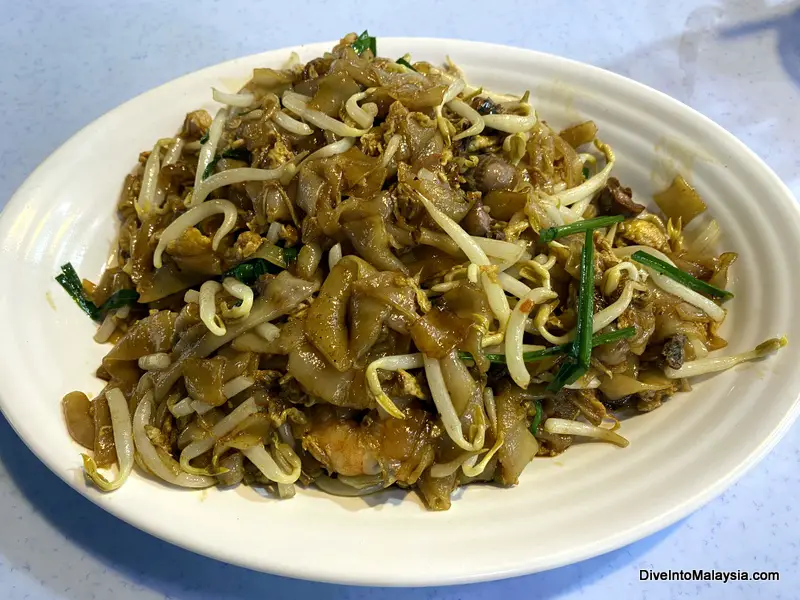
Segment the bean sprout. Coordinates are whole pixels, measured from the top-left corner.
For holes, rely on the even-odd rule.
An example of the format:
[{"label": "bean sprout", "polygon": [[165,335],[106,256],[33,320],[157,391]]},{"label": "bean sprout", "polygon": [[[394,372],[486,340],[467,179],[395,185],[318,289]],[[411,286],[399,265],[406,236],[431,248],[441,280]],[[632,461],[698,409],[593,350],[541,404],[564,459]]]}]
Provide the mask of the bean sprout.
[{"label": "bean sprout", "polygon": [[159,453],[148,437],[145,427],[149,424],[153,407],[153,391],[148,391],[140,401],[136,409],[133,420],[133,437],[136,449],[144,464],[151,473],[167,482],[181,487],[198,488],[204,488],[214,485],[215,481],[212,477],[187,473],[182,471],[179,464],[166,453]]},{"label": "bean sprout", "polygon": [[[702,310],[713,320],[719,322],[723,321],[725,317],[725,311],[710,299],[645,265],[641,265],[651,278],[654,284],[666,292],[680,298],[686,302]],[[628,257],[637,251],[643,251],[675,267],[675,264],[667,256],[659,251],[647,246],[630,246],[623,248],[615,248],[614,252],[617,257]]]},{"label": "bean sprout", "polygon": [[275,169],[264,169],[247,167],[230,169],[213,175],[202,181],[193,191],[188,206],[197,207],[207,198],[210,193],[224,186],[251,181],[271,181],[293,176],[297,168],[292,162],[288,162]]},{"label": "bean sprout", "polygon": [[342,250],[341,243],[337,243],[329,250],[328,259],[328,264],[329,270],[333,270],[336,265],[342,258]]},{"label": "bean sprout", "polygon": [[118,465],[118,475],[110,481],[100,474],[94,459],[86,454],[81,454],[86,474],[102,491],[112,491],[119,488],[128,478],[132,470],[134,462],[134,452],[132,428],[132,422],[127,400],[119,388],[112,388],[107,391],[105,395],[109,410]]},{"label": "bean sprout", "polygon": [[226,93],[212,87],[212,97],[217,102],[231,106],[242,108],[248,107],[255,103],[256,99],[254,94],[248,92],[236,93]]},{"label": "bean sprout", "polygon": [[399,419],[404,419],[405,415],[400,411],[391,399],[383,390],[377,373],[378,369],[390,371],[408,370],[409,369],[420,368],[424,366],[423,355],[419,353],[414,354],[398,355],[384,357],[371,362],[368,366],[365,373],[365,377],[370,390],[379,406],[385,410],[389,415]]},{"label": "bean sprout", "polygon": [[330,131],[336,135],[343,137],[360,137],[368,132],[370,128],[358,129],[349,126],[340,121],[335,119],[320,111],[308,108],[306,97],[288,90],[282,96],[283,105],[297,115],[319,128]]},{"label": "bean sprout", "polygon": [[266,478],[279,484],[291,484],[295,482],[299,479],[301,472],[301,462],[299,458],[289,446],[280,442],[276,447],[275,451],[281,453],[282,458],[291,465],[291,471],[287,472],[283,471],[271,454],[266,449],[264,445],[260,444],[246,449],[241,452],[253,463]]},{"label": "bean sprout", "polygon": [[211,333],[218,336],[224,336],[226,333],[226,326],[216,311],[216,294],[223,289],[221,284],[213,280],[208,280],[201,287],[199,297],[199,305],[200,319],[206,326]]},{"label": "bean sprout", "polygon": [[456,98],[447,103],[447,107],[455,113],[464,118],[470,121],[471,125],[469,128],[453,137],[453,141],[457,141],[464,138],[474,136],[480,134],[484,128],[484,121],[482,116],[470,106],[462,100]]},{"label": "bean sprout", "polygon": [[223,288],[231,295],[240,300],[241,304],[232,308],[222,306],[222,316],[226,319],[238,319],[249,315],[253,305],[254,299],[254,294],[251,288],[233,277],[226,277],[222,283]]},{"label": "bean sprout", "polygon": [[461,448],[468,451],[478,451],[483,442],[477,448],[474,443],[470,443],[464,436],[461,422],[453,404],[449,392],[446,388],[439,360],[422,354],[423,362],[430,391],[446,432],[452,441]]},{"label": "bean sprout", "polygon": [[[445,233],[451,237],[471,262],[481,267],[488,267],[492,264],[483,250],[466,231],[440,210],[427,198],[415,189],[417,195],[433,219],[442,229]],[[506,297],[500,284],[493,280],[487,272],[481,272],[481,280],[491,309],[500,323],[500,328],[504,329],[510,315],[510,308]]]},{"label": "bean sprout", "polygon": [[372,115],[358,105],[358,102],[366,98],[374,92],[374,88],[370,88],[364,91],[354,94],[345,102],[345,109],[348,115],[359,127],[369,129],[373,126],[374,115]]},{"label": "bean sprout", "polygon": [[207,132],[208,138],[205,143],[201,147],[199,154],[194,187],[195,192],[200,187],[206,169],[213,159],[228,116],[227,108],[223,108],[217,112]]},{"label": "bean sprout", "polygon": [[306,136],[313,134],[313,130],[310,126],[295,119],[284,112],[277,109],[272,115],[271,118],[275,124],[289,132],[297,135]]},{"label": "bean sprout", "polygon": [[154,370],[159,371],[163,370],[169,367],[171,363],[171,359],[169,354],[162,352],[158,353],[155,353],[143,356],[138,359],[138,365],[140,369],[148,371]]},{"label": "bean sprout", "polygon": [[585,437],[589,437],[612,443],[620,447],[627,447],[629,444],[628,440],[611,430],[597,426],[582,422],[557,418],[548,418],[544,424],[545,431],[552,434],[571,435],[575,435]]},{"label": "bean sprout", "polygon": [[156,268],[162,268],[162,255],[168,244],[181,236],[185,230],[198,224],[207,218],[217,214],[224,214],[224,220],[212,239],[212,249],[216,250],[223,238],[234,229],[238,216],[237,210],[234,204],[227,200],[211,200],[189,210],[170,223],[162,232],[153,256],[153,263]]},{"label": "bean sprout", "polygon": [[541,287],[529,291],[515,307],[511,314],[505,336],[505,349],[507,368],[512,379],[519,387],[526,389],[530,382],[530,376],[523,358],[523,342],[524,326],[528,316],[533,307],[543,302],[557,297],[556,293],[545,288]]},{"label": "bean sprout", "polygon": [[729,369],[743,362],[755,360],[765,357],[778,351],[788,343],[786,337],[770,339],[758,345],[752,350],[739,354],[723,357],[707,357],[685,362],[678,370],[668,367],[664,369],[665,375],[671,379],[678,379],[697,376]]}]

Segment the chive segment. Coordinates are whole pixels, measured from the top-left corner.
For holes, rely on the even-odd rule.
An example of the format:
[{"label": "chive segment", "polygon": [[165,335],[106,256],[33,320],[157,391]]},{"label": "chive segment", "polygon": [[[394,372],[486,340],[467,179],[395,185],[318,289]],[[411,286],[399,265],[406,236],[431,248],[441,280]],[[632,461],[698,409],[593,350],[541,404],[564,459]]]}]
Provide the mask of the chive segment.
[{"label": "chive segment", "polygon": [[636,251],[630,256],[634,261],[638,262],[644,266],[650,268],[699,293],[726,300],[735,296],[730,292],[717,287],[698,279],[674,266],[643,251]]},{"label": "chive segment", "polygon": [[[567,343],[540,350],[524,352],[523,357],[524,362],[536,362],[550,357],[557,356],[568,352],[573,344]],[[592,348],[631,337],[635,334],[635,327],[628,327],[622,329],[595,335],[592,339]],[[505,355],[490,353],[485,355],[485,358],[493,363],[502,364],[506,363]],[[463,360],[474,361],[473,356],[468,352],[458,352],[459,358]]]},{"label": "chive segment", "polygon": [[369,35],[368,31],[366,29],[350,46],[360,55],[369,48],[372,52],[373,56],[377,56],[376,43],[376,38]]},{"label": "chive segment", "polygon": [[540,400],[535,400],[535,405],[536,411],[534,417],[531,422],[530,428],[530,432],[535,435],[539,425],[541,423],[543,416],[543,412]]},{"label": "chive segment", "polygon": [[416,72],[417,71],[408,60],[404,57],[399,57],[395,62],[404,66]]},{"label": "chive segment", "polygon": [[585,236],[583,248],[581,254],[581,265],[578,304],[578,319],[576,329],[576,336],[571,345],[565,361],[560,367],[555,378],[546,388],[550,391],[557,392],[563,387],[576,381],[588,370],[591,357],[593,326],[594,280],[594,247],[593,228],[584,230]]},{"label": "chive segment", "polygon": [[124,306],[136,304],[140,295],[135,290],[127,289],[119,290],[113,294],[99,307],[92,302],[74,268],[69,262],[61,266],[62,273],[54,278],[86,314],[95,321],[101,321],[108,311],[118,309]]},{"label": "chive segment", "polygon": [[561,226],[547,228],[540,231],[540,242],[550,242],[562,237],[582,232],[590,231],[598,228],[610,226],[616,223],[623,221],[625,217],[621,215],[606,216],[583,220]]}]

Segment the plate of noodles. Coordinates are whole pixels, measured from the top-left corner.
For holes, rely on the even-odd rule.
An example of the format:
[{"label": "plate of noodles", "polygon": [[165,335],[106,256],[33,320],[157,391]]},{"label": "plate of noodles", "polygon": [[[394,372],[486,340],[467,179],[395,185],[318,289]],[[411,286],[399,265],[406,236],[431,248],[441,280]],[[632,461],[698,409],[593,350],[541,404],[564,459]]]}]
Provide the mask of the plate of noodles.
[{"label": "plate of noodles", "polygon": [[366,34],[238,59],[182,77],[121,105],[73,137],[29,177],[0,217],[0,273],[13,285],[0,300],[8,351],[0,366],[2,411],[28,446],[60,477],[105,510],[163,539],[224,561],[293,577],[357,584],[424,585],[494,579],[556,567],[620,547],[677,521],[719,493],[768,452],[798,415],[800,321],[791,317],[798,286],[792,262],[800,253],[800,219],[792,194],[760,160],[725,130],[673,99],[622,77],[559,57],[495,45],[428,39],[378,39]]}]

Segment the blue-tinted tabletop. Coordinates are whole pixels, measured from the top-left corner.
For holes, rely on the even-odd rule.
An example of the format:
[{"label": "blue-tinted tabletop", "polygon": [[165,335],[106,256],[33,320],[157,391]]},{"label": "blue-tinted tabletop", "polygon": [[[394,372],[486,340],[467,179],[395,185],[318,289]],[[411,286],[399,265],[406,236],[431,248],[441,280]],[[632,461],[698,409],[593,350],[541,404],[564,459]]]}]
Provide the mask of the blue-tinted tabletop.
[{"label": "blue-tinted tabletop", "polygon": [[[800,191],[800,122],[800,3],[763,0],[689,0],[626,2],[493,0],[386,3],[319,0],[284,2],[145,1],[53,0],[49,2],[2,2],[0,41],[0,207],[38,163],[75,132],[115,106],[152,87],[199,68],[239,56],[305,42],[336,39],[347,31],[367,29],[379,36],[431,36],[490,41],[551,52],[604,67],[664,91],[717,121],[754,149],[798,195]],[[800,511],[794,508],[800,492],[800,426],[796,426],[762,463],[715,501],[670,528],[621,550],[561,569],[500,582],[445,588],[402,590],[344,587],[304,582],[256,573],[210,560],[172,546],[140,532],[100,510],[65,485],[35,459],[0,416],[0,597],[9,600],[285,598],[397,599],[580,598],[800,598]],[[780,582],[684,582],[640,581],[640,570],[702,569],[779,571]],[[280,543],[266,532],[264,552],[280,552]]]}]

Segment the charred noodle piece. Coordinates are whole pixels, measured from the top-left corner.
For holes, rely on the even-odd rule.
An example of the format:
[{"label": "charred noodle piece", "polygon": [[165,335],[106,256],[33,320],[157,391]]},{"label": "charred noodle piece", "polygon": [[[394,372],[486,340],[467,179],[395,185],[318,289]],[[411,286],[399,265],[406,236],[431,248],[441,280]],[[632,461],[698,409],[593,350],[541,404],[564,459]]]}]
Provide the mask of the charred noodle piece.
[{"label": "charred noodle piece", "polygon": [[729,299],[735,296],[730,292],[719,288],[700,280],[670,264],[642,251],[632,253],[631,258],[639,263],[667,276],[690,289],[716,298]]},{"label": "charred noodle piece", "polygon": [[610,226],[616,223],[624,221],[625,217],[621,215],[615,216],[598,217],[590,219],[583,220],[557,227],[552,227],[545,229],[540,232],[540,242],[550,242],[556,239],[570,235],[595,229]]},{"label": "charred noodle piece", "polygon": [[225,336],[217,336],[209,332],[187,348],[179,357],[175,357],[169,368],[158,375],[155,386],[155,398],[160,402],[172,386],[181,377],[183,361],[192,357],[205,358],[218,349],[243,333],[262,323],[273,320],[291,311],[299,304],[311,296],[318,288],[318,284],[298,279],[284,270],[267,287],[264,296],[255,300],[249,316],[228,325]]}]

